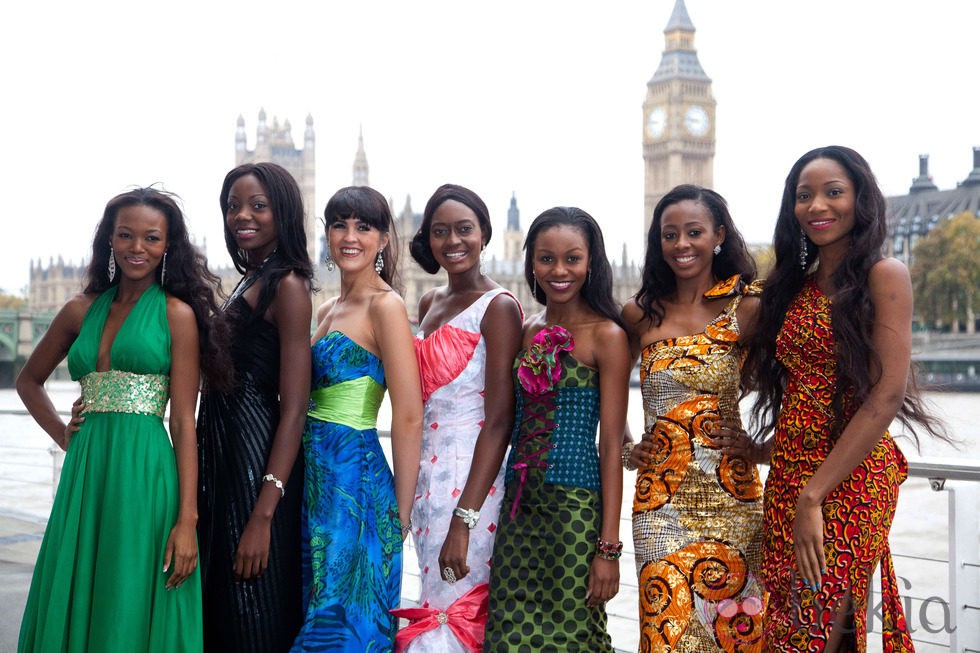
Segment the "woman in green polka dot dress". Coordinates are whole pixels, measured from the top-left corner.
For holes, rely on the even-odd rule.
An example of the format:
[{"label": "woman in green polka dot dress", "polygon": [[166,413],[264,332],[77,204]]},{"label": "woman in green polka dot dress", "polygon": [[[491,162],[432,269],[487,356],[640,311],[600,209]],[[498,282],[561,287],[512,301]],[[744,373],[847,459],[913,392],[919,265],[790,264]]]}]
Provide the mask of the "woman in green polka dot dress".
[{"label": "woman in green polka dot dress", "polygon": [[580,208],[557,207],[540,214],[530,227],[525,245],[525,278],[545,310],[528,318],[524,324],[523,346],[515,362],[516,418],[507,470],[506,491],[491,567],[485,652],[612,651],[604,605],[619,589],[619,516],[622,497],[621,447],[628,393],[629,357],[627,337],[619,322],[619,312],[612,299],[612,275],[598,223]]}]

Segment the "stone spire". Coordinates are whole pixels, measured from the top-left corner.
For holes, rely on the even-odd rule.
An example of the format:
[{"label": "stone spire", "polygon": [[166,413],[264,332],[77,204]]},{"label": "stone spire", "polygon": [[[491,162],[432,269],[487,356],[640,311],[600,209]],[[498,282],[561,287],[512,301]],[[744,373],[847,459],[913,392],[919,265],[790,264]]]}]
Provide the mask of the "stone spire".
[{"label": "stone spire", "polygon": [[363,128],[359,127],[358,147],[353,164],[353,177],[352,184],[355,186],[369,186],[369,168],[364,147],[363,138]]}]

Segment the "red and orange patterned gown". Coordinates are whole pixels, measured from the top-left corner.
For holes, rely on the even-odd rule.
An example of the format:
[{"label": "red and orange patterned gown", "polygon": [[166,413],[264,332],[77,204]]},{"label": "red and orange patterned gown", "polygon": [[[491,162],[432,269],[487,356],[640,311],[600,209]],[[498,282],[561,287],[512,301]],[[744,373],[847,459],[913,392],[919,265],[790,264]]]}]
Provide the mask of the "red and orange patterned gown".
[{"label": "red and orange patterned gown", "polygon": [[770,471],[766,480],[764,502],[764,553],[763,576],[770,598],[765,620],[765,635],[771,651],[823,652],[841,600],[850,591],[853,603],[854,640],[858,651],[865,652],[867,635],[866,606],[869,595],[869,581],[877,564],[881,564],[882,587],[883,651],[887,653],[914,651],[900,603],[887,539],[897,502],[899,485],[907,477],[907,461],[887,431],[866,459],[823,501],[824,544],[827,566],[819,591],[809,590],[797,575],[793,547],[793,523],[799,493],[833,448],[831,401],[836,383],[834,343],[831,321],[831,302],[810,278],[789,307],[777,340],[776,355],[787,371],[787,383],[776,428]]},{"label": "red and orange patterned gown", "polygon": [[724,455],[708,435],[718,418],[739,421],[738,397],[742,353],[737,344],[739,333],[736,310],[744,294],[758,294],[758,285],[744,287],[737,276],[715,286],[706,296],[732,298],[722,311],[700,334],[656,341],[642,351],[641,381],[647,433],[655,436],[655,462],[638,472],[633,511],[633,531],[639,580],[640,618],[640,652],[752,653],[763,651],[762,622],[766,599],[760,578],[762,509],[762,486],[756,466],[743,458]]}]

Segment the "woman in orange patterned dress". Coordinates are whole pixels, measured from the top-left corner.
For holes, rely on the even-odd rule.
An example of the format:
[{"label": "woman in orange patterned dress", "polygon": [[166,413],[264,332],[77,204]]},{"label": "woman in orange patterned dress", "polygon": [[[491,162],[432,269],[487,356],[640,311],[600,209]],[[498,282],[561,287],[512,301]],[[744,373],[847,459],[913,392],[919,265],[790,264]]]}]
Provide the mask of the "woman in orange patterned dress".
[{"label": "woman in orange patterned dress", "polygon": [[943,427],[923,411],[910,370],[912,295],[909,272],[900,261],[881,255],[886,232],[885,201],[866,160],[851,149],[834,145],[809,152],[795,163],[787,177],[775,233],[775,266],[767,280],[746,371],[759,394],[756,407],[763,434],[775,429],[764,499],[763,578],[770,597],[765,620],[765,635],[770,651],[865,651],[867,635],[866,612],[870,578],[880,563],[882,580],[883,648],[886,653],[914,650],[899,600],[887,539],[896,506],[899,485],[907,475],[907,462],[887,430],[896,416],[915,436],[915,423],[943,438]]},{"label": "woman in orange patterned dress", "polygon": [[712,190],[684,184],[673,189],[657,204],[649,233],[641,290],[622,310],[634,358],[641,355],[641,383],[646,421],[643,442],[631,451],[627,443],[623,460],[639,467],[633,511],[633,529],[639,585],[641,634],[640,652],[749,653],[763,651],[762,620],[765,598],[759,574],[761,561],[762,485],[752,455],[763,457],[741,429],[739,407],[742,342],[759,305],[754,263],[732,221],[724,199]]}]

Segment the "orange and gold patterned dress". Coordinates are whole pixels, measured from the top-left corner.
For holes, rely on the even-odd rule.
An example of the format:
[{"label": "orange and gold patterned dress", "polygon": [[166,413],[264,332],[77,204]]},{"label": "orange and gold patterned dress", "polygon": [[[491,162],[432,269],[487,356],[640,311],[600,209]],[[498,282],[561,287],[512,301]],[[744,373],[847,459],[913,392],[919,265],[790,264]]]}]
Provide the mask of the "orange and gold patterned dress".
[{"label": "orange and gold patterned dress", "polygon": [[633,510],[633,531],[640,590],[640,652],[752,653],[763,650],[762,621],[766,599],[760,579],[762,508],[762,486],[756,466],[744,458],[725,455],[709,437],[713,425],[719,418],[741,421],[738,406],[740,371],[743,353],[736,343],[740,333],[735,312],[744,294],[758,295],[759,285],[744,286],[737,276],[715,286],[706,297],[732,297],[719,316],[712,320],[702,333],[654,342],[642,351],[641,382],[647,433],[655,437],[655,462],[638,472]]},{"label": "orange and gold patterned dress", "polygon": [[831,324],[831,302],[810,278],[790,305],[777,340],[776,356],[786,370],[787,382],[775,432],[773,453],[764,496],[764,555],[763,576],[770,598],[765,621],[765,637],[772,651],[823,652],[841,600],[849,590],[853,604],[853,636],[857,651],[865,652],[867,635],[866,604],[869,597],[869,581],[876,566],[881,563],[882,588],[883,652],[900,653],[914,650],[901,607],[887,539],[897,502],[899,485],[907,477],[907,461],[887,431],[865,460],[823,501],[824,541],[827,569],[818,592],[807,587],[797,574],[793,546],[793,524],[799,493],[833,448],[831,403],[836,383],[835,346]]}]

